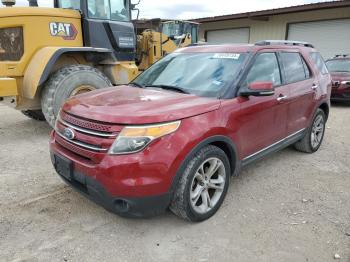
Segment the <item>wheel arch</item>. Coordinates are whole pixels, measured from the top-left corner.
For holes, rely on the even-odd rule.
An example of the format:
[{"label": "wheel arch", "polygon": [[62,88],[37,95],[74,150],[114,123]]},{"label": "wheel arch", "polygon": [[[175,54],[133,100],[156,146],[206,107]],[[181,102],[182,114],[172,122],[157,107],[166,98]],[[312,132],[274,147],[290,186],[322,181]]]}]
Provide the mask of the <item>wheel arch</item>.
[{"label": "wheel arch", "polygon": [[324,111],[324,112],[326,116],[326,120],[328,120],[330,109],[329,105],[327,105],[329,104],[325,102],[321,104],[320,104],[319,108]]},{"label": "wheel arch", "polygon": [[216,146],[225,152],[225,153],[229,159],[231,171],[232,175],[237,176],[239,173],[241,168],[241,164],[239,160],[237,149],[236,145],[234,143],[229,137],[221,135],[216,136],[208,137],[195,146],[181,163],[180,167],[177,171],[172,183],[171,188],[171,192],[175,192],[176,187],[179,181],[181,175],[185,170],[187,165],[198,151],[204,147],[210,145]]},{"label": "wheel arch", "polygon": [[113,53],[109,50],[100,48],[80,47],[45,47],[36,52],[36,53],[31,60],[24,74],[23,83],[23,97],[30,99],[34,99],[41,91],[43,85],[48,79],[50,75],[54,69],[57,62],[65,55],[70,54],[74,54],[83,55],[87,63],[97,64],[102,61],[108,59],[115,60]]}]

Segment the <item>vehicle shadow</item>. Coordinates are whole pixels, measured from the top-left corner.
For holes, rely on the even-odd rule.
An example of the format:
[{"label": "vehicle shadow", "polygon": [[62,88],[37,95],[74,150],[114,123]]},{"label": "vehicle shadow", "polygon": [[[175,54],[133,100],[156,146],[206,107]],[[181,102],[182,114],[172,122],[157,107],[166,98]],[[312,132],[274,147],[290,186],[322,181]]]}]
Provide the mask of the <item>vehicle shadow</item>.
[{"label": "vehicle shadow", "polygon": [[350,101],[332,101],[331,104],[332,107],[338,107],[336,108],[345,107],[350,107]]}]

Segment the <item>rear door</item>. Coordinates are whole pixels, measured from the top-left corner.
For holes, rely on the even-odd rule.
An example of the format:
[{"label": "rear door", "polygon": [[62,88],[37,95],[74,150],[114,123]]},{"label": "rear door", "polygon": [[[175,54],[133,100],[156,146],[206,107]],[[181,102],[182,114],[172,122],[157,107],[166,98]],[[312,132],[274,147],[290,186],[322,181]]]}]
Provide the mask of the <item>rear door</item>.
[{"label": "rear door", "polygon": [[276,53],[270,52],[261,52],[257,54],[254,62],[241,86],[245,87],[254,82],[263,81],[270,81],[274,83],[275,88],[275,92],[274,96],[258,97],[251,96],[247,98],[243,97],[238,97],[241,107],[240,114],[238,118],[239,125],[239,136],[241,153],[242,158],[249,159],[261,151],[270,147],[277,142],[286,137],[286,131],[289,88],[282,85],[282,78],[279,64]]},{"label": "rear door", "polygon": [[316,77],[315,77],[306,61],[299,52],[282,52],[278,54],[283,68],[285,86],[289,89],[289,101],[288,112],[287,131],[287,135],[291,135],[296,133],[307,127],[312,116],[315,105],[315,98],[317,90],[319,84]]}]

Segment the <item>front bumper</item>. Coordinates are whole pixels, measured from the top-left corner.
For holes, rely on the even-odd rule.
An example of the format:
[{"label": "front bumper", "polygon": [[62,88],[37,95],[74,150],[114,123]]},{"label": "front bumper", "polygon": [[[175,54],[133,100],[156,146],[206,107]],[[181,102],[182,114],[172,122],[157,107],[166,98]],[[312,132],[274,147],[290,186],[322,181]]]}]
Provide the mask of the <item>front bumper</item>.
[{"label": "front bumper", "polygon": [[[92,177],[86,175],[74,169],[69,168],[72,162],[64,157],[51,152],[51,160],[57,172],[64,182],[65,182],[83,195],[97,204],[102,206],[109,211],[125,217],[148,217],[155,216],[164,212],[167,208],[171,200],[171,194],[169,193],[157,196],[135,197],[121,197],[113,196],[106,191],[105,187]],[[59,162],[63,160],[69,169],[63,170],[65,169],[59,166]]]},{"label": "front bumper", "polygon": [[[60,174],[64,181],[91,199],[111,211],[120,215],[137,217],[144,216],[154,216],[166,210],[170,203],[172,194],[174,190],[175,177],[180,166],[183,160],[186,155],[180,153],[188,141],[181,133],[173,134],[153,142],[151,146],[143,151],[138,153],[127,155],[117,155],[99,154],[91,160],[83,157],[78,154],[73,150],[69,150],[58,142],[58,137],[53,130],[50,140],[50,145],[51,159],[56,171]],[[62,175],[62,171],[57,165],[57,158],[64,159],[67,164],[63,164],[69,175]],[[150,152],[157,152],[156,155]]]},{"label": "front bumper", "polygon": [[4,97],[17,96],[18,94],[16,78],[8,78],[0,77],[0,97]]}]

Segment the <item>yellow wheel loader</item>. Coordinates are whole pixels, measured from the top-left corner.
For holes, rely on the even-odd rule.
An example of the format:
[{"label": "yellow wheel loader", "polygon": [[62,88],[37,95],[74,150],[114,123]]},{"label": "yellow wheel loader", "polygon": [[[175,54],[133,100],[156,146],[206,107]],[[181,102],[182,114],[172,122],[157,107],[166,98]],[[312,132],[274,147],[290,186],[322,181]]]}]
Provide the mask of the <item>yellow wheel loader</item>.
[{"label": "yellow wheel loader", "polygon": [[0,100],[20,110],[29,117],[38,120],[45,120],[53,127],[61,105],[70,97],[89,91],[106,87],[112,85],[127,84],[139,74],[138,64],[141,71],[158,60],[165,54],[173,51],[177,48],[193,42],[192,38],[187,33],[167,35],[160,32],[148,32],[148,36],[136,37],[130,14],[138,3],[131,3],[131,0],[54,0],[54,8],[45,8],[37,7],[37,1],[29,0],[30,7],[10,7],[15,4],[15,0],[1,0],[8,7],[0,9]]},{"label": "yellow wheel loader", "polygon": [[158,24],[153,27],[160,28],[159,32],[151,29],[145,30],[139,35],[137,37],[137,45],[136,60],[139,70],[143,71],[161,58],[179,48],[185,47],[198,42],[198,30],[199,24],[197,23],[186,21],[178,21],[174,21],[160,22],[159,26]]}]

